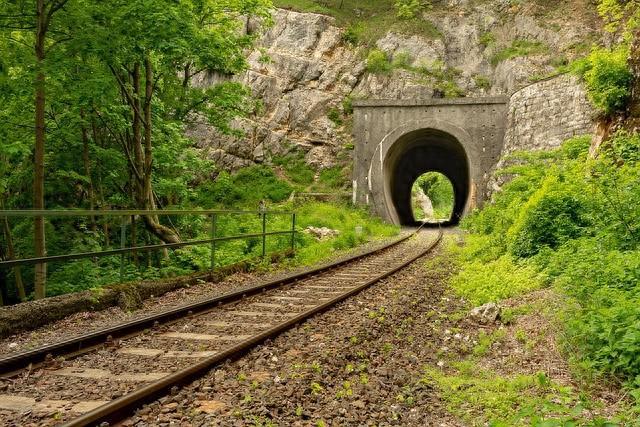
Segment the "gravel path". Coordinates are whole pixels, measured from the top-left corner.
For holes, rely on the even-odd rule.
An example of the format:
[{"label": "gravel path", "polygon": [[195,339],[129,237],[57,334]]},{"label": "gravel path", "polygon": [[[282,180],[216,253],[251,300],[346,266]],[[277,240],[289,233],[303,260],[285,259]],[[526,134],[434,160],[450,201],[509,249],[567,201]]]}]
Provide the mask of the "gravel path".
[{"label": "gravel path", "polygon": [[443,276],[430,273],[421,259],[403,271],[257,348],[241,359],[224,365],[180,391],[142,408],[125,425],[243,426],[250,425],[312,426],[349,425],[457,426],[462,425],[448,415],[446,409],[430,385],[421,381],[423,365],[437,365],[442,353],[459,351],[446,332],[451,312],[457,307],[444,294]]},{"label": "gravel path", "polygon": [[[307,266],[293,268],[287,267],[277,267],[278,271],[265,273],[238,273],[230,276],[218,283],[203,282],[196,285],[179,289],[160,296],[147,299],[140,309],[129,312],[124,311],[117,307],[113,307],[106,310],[95,312],[90,311],[78,313],[61,320],[33,330],[13,335],[0,340],[0,356],[20,352],[58,341],[87,333],[93,330],[100,329],[170,309],[210,298],[233,290],[242,287],[264,282],[296,272],[302,272],[313,267]],[[380,247],[397,237],[389,239],[373,241],[348,251],[328,256],[322,263],[336,261]]]}]

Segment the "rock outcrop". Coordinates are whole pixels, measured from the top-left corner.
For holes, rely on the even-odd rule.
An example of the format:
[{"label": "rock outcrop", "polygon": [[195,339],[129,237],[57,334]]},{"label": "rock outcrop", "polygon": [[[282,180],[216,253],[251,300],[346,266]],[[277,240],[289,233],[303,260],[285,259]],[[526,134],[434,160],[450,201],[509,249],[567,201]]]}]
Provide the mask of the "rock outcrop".
[{"label": "rock outcrop", "polygon": [[[233,77],[248,85],[263,105],[261,113],[234,124],[245,133],[241,138],[222,135],[202,121],[191,126],[188,133],[206,153],[222,167],[231,170],[256,163],[267,162],[274,156],[283,155],[292,150],[303,150],[308,164],[321,168],[335,164],[337,153],[351,142],[348,126],[343,126],[343,101],[347,99],[377,98],[394,99],[427,98],[444,95],[443,84],[455,93],[470,96],[510,94],[528,83],[531,77],[553,73],[555,65],[571,57],[579,44],[596,33],[596,24],[584,7],[572,11],[561,8],[576,8],[574,2],[557,6],[551,13],[541,14],[533,6],[515,5],[505,0],[493,0],[479,4],[465,0],[450,0],[445,7],[439,7],[423,15],[437,28],[434,35],[411,35],[389,32],[376,42],[377,48],[387,53],[390,61],[401,59],[390,73],[373,74],[366,71],[366,48],[352,46],[343,39],[344,30],[337,27],[333,18],[323,15],[282,10],[274,11],[274,25],[265,31],[254,50],[248,54],[249,70],[242,75]],[[519,40],[527,40],[538,44],[540,48],[534,54],[498,56]],[[200,75],[196,84],[211,85],[225,78],[217,75]],[[566,13],[572,13],[573,19],[568,21]],[[575,20],[581,20],[581,25],[575,25]]]}]

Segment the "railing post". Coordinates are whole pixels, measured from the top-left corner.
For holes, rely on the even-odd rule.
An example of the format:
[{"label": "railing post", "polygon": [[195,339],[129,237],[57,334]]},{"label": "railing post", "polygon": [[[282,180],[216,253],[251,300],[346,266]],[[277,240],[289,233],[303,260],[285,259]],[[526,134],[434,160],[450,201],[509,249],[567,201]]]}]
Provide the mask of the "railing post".
[{"label": "railing post", "polygon": [[[120,248],[123,249],[126,247],[126,216],[123,216],[121,221],[120,240]],[[122,253],[120,260],[120,281],[124,283],[124,275],[125,253]]]},{"label": "railing post", "polygon": [[211,246],[211,270],[214,270],[215,266],[215,259],[216,243],[215,238],[216,240],[217,228],[217,217],[215,213],[214,212],[211,216],[211,241],[212,239]]},{"label": "railing post", "polygon": [[292,228],[291,235],[292,233],[291,240],[291,248],[293,253],[295,254],[295,243],[296,225],[296,212],[292,213]]},{"label": "railing post", "polygon": [[266,211],[262,212],[262,258],[265,258],[266,254]]}]

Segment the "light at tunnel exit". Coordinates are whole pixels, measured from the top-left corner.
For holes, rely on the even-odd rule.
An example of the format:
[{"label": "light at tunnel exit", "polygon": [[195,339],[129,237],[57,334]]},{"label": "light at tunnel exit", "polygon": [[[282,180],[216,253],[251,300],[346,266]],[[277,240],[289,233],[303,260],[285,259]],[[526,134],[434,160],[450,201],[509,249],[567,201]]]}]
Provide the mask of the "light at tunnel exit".
[{"label": "light at tunnel exit", "polygon": [[412,208],[415,221],[431,223],[442,223],[450,221],[453,213],[454,203],[454,191],[453,186],[447,177],[437,172],[428,172],[418,177],[414,183],[412,189]]}]

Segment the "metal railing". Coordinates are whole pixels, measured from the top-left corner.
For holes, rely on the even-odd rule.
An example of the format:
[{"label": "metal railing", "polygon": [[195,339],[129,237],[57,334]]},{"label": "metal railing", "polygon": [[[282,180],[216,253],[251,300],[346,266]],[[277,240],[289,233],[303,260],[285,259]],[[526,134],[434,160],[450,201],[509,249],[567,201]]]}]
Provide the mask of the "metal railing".
[{"label": "metal railing", "polygon": [[[210,266],[213,271],[216,264],[216,247],[218,242],[256,238],[262,238],[262,257],[266,257],[266,236],[285,235],[291,235],[291,250],[295,252],[296,218],[296,212],[277,211],[207,210],[108,210],[104,211],[86,210],[0,210],[0,218],[33,218],[88,217],[94,220],[98,217],[121,217],[120,234],[120,248],[89,252],[81,252],[69,254],[6,260],[0,262],[0,268],[5,268],[65,261],[121,255],[120,266],[120,280],[124,279],[125,254],[129,253],[146,252],[190,246],[211,244],[211,255]],[[137,216],[185,216],[187,215],[208,216],[210,221],[210,235],[209,239],[204,239],[140,246],[126,246],[127,225],[132,224]],[[218,236],[218,218],[223,215],[259,215],[262,228],[261,233],[242,234],[227,236]],[[290,230],[267,231],[267,216],[291,216],[291,226]]]}]

